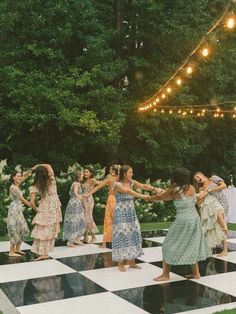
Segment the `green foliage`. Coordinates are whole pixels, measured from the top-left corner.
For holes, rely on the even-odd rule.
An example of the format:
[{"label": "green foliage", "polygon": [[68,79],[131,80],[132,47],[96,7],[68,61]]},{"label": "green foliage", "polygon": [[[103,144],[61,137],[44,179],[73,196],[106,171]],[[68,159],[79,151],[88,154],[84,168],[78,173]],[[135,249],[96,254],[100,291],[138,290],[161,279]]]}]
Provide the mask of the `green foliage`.
[{"label": "green foliage", "polygon": [[[115,162],[132,164],[138,177],[168,178],[172,169],[180,165],[187,166],[191,171],[200,170],[209,175],[215,172],[227,180],[229,173],[236,175],[236,122],[228,118],[214,121],[211,117],[197,121],[191,118],[180,119],[174,116],[147,114],[137,114],[137,105],[154,94],[161,85],[169,78],[214,22],[219,17],[227,2],[216,0],[180,0],[176,1],[166,0],[133,0],[129,1],[119,0],[79,0],[59,1],[25,0],[14,2],[4,0],[0,2],[0,109],[0,159],[7,159],[12,167],[19,163],[26,167],[39,162],[50,162],[58,173],[76,160],[82,164],[99,162],[103,167]],[[213,48],[213,55],[205,62],[197,58],[192,60],[197,64],[193,79],[170,98],[170,105],[187,105],[202,104],[236,99],[236,83],[235,32],[227,32],[220,26],[215,35],[208,39]],[[130,84],[127,91],[122,90],[122,78],[127,74]]]}]

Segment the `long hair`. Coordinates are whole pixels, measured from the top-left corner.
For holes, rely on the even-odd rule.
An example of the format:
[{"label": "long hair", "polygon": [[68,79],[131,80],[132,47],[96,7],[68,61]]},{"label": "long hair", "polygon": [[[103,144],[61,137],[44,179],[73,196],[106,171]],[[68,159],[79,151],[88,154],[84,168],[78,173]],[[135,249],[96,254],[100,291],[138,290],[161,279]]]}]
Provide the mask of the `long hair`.
[{"label": "long hair", "polygon": [[74,181],[79,182],[81,181],[81,177],[82,171],[77,171],[74,176]]},{"label": "long hair", "polygon": [[45,196],[47,191],[48,191],[48,187],[49,179],[47,168],[43,166],[38,166],[35,170],[35,176],[33,185],[38,189],[42,196],[43,197]]},{"label": "long hair", "polygon": [[123,165],[120,167],[119,174],[119,181],[124,181],[125,175],[128,171],[128,170],[132,168],[130,165]]},{"label": "long hair", "polygon": [[14,177],[15,177],[18,172],[19,174],[19,171],[15,170],[11,173],[11,175],[10,176],[8,189],[9,189],[10,192],[10,188],[13,183],[14,185]]},{"label": "long hair", "polygon": [[172,187],[177,187],[178,185],[183,192],[184,193],[189,189],[190,183],[190,171],[184,168],[176,168],[172,174]]}]

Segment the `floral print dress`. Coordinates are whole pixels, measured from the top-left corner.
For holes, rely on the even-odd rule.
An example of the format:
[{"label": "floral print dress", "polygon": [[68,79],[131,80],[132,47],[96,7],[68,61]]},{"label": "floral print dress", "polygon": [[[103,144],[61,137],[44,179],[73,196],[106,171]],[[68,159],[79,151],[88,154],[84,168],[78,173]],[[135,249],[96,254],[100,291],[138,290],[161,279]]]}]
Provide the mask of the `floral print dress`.
[{"label": "floral print dress", "polygon": [[7,223],[8,235],[11,243],[14,245],[20,244],[25,238],[29,233],[29,229],[23,214],[23,205],[20,199],[21,195],[22,197],[22,192],[19,187],[13,184],[10,187],[10,196],[11,202],[9,206],[8,212]]}]

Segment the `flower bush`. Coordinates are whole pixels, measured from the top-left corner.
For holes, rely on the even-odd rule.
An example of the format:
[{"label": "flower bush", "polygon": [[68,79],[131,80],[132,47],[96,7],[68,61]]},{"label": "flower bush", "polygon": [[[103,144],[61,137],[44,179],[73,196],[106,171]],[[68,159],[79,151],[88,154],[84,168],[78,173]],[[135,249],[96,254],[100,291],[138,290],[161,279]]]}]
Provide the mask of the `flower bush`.
[{"label": "flower bush", "polygon": [[[175,210],[172,202],[149,202],[139,199],[134,200],[137,214],[140,222],[173,221],[175,214]],[[0,236],[3,236],[7,234],[7,223],[6,225],[8,206],[10,202],[9,193],[9,184],[10,174],[13,169],[8,166],[6,160],[2,160],[0,163]],[[57,183],[58,194],[62,204],[62,211],[63,215],[70,196],[69,195],[69,190],[74,179],[74,175],[78,170],[82,170],[83,168],[80,164],[76,163],[68,168],[66,172],[61,172],[60,175],[56,177]],[[108,192],[107,188],[103,188],[94,195],[95,204],[94,211],[94,219],[97,225],[102,225],[103,223],[105,208]],[[105,177],[105,168],[101,168],[99,164],[87,165],[94,169],[95,177],[98,180],[103,180]],[[25,198],[29,199],[29,188],[33,182],[33,178],[32,176],[23,182],[20,188],[23,192]],[[30,208],[25,207],[24,214],[30,228],[32,229],[31,221],[36,213]],[[166,188],[169,184],[169,182],[162,182],[159,179],[151,184],[157,187]],[[17,165],[15,169],[20,172],[28,169],[22,169],[21,165]],[[150,179],[145,182],[150,184]]]}]

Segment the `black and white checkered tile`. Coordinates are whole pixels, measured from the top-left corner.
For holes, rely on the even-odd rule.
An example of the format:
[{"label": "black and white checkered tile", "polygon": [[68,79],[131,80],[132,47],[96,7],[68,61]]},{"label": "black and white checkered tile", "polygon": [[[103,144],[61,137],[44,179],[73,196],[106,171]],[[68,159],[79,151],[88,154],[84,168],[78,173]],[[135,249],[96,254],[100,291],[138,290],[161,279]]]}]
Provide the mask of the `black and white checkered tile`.
[{"label": "black and white checkered tile", "polygon": [[34,257],[30,250],[30,245],[24,242],[23,249],[26,253],[25,257],[9,258],[7,253],[9,242],[0,242],[0,287],[4,293],[21,314],[79,314],[103,314],[110,313],[114,314],[169,313],[213,313],[221,309],[236,308],[236,233],[231,233],[228,242],[230,251],[227,257],[220,258],[216,255],[204,262],[200,263],[200,268],[202,276],[201,280],[188,280],[183,276],[190,271],[189,266],[172,267],[171,278],[169,282],[158,283],[152,279],[162,273],[162,252],[161,247],[167,230],[156,231],[143,233],[143,239],[144,255],[136,262],[141,263],[142,270],[127,268],[126,272],[122,273],[117,270],[116,264],[112,261],[110,249],[100,249],[97,244],[102,240],[102,235],[98,235],[96,244],[89,244],[83,247],[69,248],[58,242],[49,260],[37,262],[32,261]]}]

